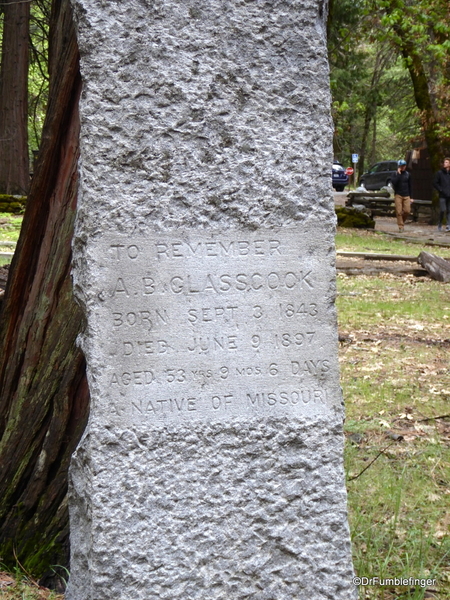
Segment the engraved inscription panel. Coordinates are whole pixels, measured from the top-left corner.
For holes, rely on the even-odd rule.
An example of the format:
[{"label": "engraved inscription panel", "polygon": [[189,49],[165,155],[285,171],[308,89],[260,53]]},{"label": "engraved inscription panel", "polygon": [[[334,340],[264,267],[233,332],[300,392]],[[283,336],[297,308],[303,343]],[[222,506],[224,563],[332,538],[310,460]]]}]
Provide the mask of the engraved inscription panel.
[{"label": "engraved inscription panel", "polygon": [[98,376],[102,393],[101,407],[112,421],[143,423],[194,418],[209,419],[246,415],[286,415],[326,413],[340,400],[335,335],[335,324],[331,285],[333,273],[328,255],[329,245],[298,229],[281,230],[210,232],[186,231],[136,236],[106,235],[96,245],[98,278],[96,324],[101,330],[99,350],[105,363]]}]

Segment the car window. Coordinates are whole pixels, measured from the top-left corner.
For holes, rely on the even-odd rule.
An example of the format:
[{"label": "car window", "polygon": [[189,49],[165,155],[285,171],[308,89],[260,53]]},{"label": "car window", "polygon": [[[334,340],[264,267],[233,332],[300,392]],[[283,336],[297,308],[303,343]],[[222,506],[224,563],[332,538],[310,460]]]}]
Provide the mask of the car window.
[{"label": "car window", "polygon": [[368,172],[369,173],[373,174],[374,173],[378,173],[397,170],[397,162],[395,161],[385,161],[387,162],[383,162],[377,163],[370,168]]},{"label": "car window", "polygon": [[335,171],[339,171],[344,170],[343,166],[339,164],[335,164],[337,163],[333,164],[332,169]]}]

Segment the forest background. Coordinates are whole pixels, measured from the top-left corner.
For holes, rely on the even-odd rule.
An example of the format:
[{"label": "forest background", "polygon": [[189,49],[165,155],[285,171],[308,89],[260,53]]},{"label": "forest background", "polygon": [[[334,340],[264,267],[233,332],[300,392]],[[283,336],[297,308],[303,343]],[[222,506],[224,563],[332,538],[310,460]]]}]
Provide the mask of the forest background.
[{"label": "forest background", "polygon": [[[450,8],[446,0],[330,0],[328,26],[330,72],[334,128],[334,155],[344,166],[350,166],[352,154],[359,154],[358,171],[360,175],[377,161],[404,158],[407,151],[427,145],[433,170],[437,170],[444,156],[450,152]],[[52,0],[0,0],[0,34],[2,41],[2,61],[0,81],[0,193],[26,194],[28,186],[28,168],[38,153],[48,97],[49,75],[48,66],[49,28]],[[13,174],[19,168],[21,173]]]},{"label": "forest background", "polygon": [[[0,80],[0,194],[29,195],[22,232],[10,271],[9,281],[0,317],[0,497],[0,551],[5,562],[35,558],[31,568],[41,572],[48,564],[65,564],[68,534],[66,497],[68,460],[83,430],[89,406],[83,359],[74,343],[83,322],[70,290],[70,247],[76,203],[78,140],[78,100],[80,89],[77,48],[68,0],[0,0],[0,33],[2,44]],[[335,127],[334,156],[347,167],[353,153],[358,153],[360,173],[378,160],[398,159],[414,147],[428,146],[433,170],[437,170],[444,156],[450,153],[450,6],[447,0],[331,0],[328,26],[332,111]],[[35,174],[30,187],[29,167]]]}]

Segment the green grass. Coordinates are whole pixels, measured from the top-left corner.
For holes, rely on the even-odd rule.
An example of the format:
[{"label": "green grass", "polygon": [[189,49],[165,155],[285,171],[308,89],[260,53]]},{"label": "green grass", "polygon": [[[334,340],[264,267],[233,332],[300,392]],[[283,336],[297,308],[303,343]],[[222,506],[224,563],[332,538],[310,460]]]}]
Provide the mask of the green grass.
[{"label": "green grass", "polygon": [[[425,588],[393,585],[360,587],[360,599],[395,600],[433,598],[450,598],[450,417],[450,375],[449,362],[450,340],[450,285],[414,276],[399,277],[391,275],[350,277],[339,275],[337,304],[340,334],[345,338],[340,347],[341,379],[346,407],[346,450],[345,454],[350,522],[355,570],[359,577],[400,578],[411,577],[437,579],[427,592]],[[376,235],[354,232],[337,238],[338,249],[378,252],[387,252]],[[408,254],[407,245],[394,246],[389,243],[391,253]],[[445,418],[427,420],[435,415]],[[413,255],[419,254],[415,245]]]},{"label": "green grass", "polygon": [[64,596],[56,593],[40,586],[29,576],[18,567],[13,573],[0,570],[0,600],[63,600]]},{"label": "green grass", "polygon": [[[377,231],[369,230],[343,229],[338,229],[336,237],[336,245],[338,250],[358,252],[367,252],[391,254],[400,254],[415,257],[419,255],[422,250],[444,257],[450,258],[450,248],[423,245],[394,239]],[[450,235],[447,241],[450,243]]]},{"label": "green grass", "polygon": [[[387,274],[376,277],[358,278],[338,275],[339,298],[338,303],[340,314],[343,322],[347,328],[369,328],[374,324],[383,324],[397,330],[410,330],[415,327],[419,331],[424,330],[428,332],[443,330],[450,325],[450,287],[445,284],[427,279],[413,276],[405,276],[400,278]],[[450,330],[446,331],[450,337]]]},{"label": "green grass", "polygon": [[[438,442],[425,441],[406,449],[395,441],[359,478],[348,481],[348,487],[354,566],[359,576],[386,578],[429,578],[437,580],[434,589],[439,589],[441,598],[449,598],[450,589],[449,582],[450,543],[446,516],[448,504],[444,482],[448,482],[448,449]],[[349,445],[346,452],[346,468],[354,478],[379,453],[379,444],[372,442],[374,447],[358,447]],[[361,588],[361,598],[383,598],[400,597],[420,599],[424,597],[425,589],[409,590],[400,586],[394,586],[396,594],[405,594],[401,596],[385,595],[389,591],[380,587]]]},{"label": "green grass", "polygon": [[[2,246],[1,241],[10,241],[17,242],[19,236],[23,218],[22,216],[13,215],[8,213],[0,213],[0,252],[13,252],[14,249],[9,246]],[[11,262],[11,257],[0,257],[0,266],[7,264]]]},{"label": "green grass", "polygon": [[5,241],[17,241],[19,237],[23,216],[19,216],[6,213],[0,213],[0,240]]}]

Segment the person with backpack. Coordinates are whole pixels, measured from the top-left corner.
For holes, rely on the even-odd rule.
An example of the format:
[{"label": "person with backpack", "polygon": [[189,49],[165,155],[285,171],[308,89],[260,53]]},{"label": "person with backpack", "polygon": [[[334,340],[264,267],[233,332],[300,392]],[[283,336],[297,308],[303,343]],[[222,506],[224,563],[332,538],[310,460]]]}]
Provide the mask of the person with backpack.
[{"label": "person with backpack", "polygon": [[443,168],[437,172],[434,179],[433,186],[439,193],[439,215],[438,230],[441,231],[443,222],[444,215],[446,214],[446,231],[450,231],[450,158],[446,157],[443,162]]},{"label": "person with backpack", "polygon": [[395,194],[395,210],[397,219],[397,223],[399,228],[399,232],[403,232],[406,218],[410,215],[411,209],[412,196],[411,179],[410,173],[406,169],[407,164],[405,160],[399,160],[397,172],[392,178],[392,184]]}]

